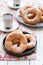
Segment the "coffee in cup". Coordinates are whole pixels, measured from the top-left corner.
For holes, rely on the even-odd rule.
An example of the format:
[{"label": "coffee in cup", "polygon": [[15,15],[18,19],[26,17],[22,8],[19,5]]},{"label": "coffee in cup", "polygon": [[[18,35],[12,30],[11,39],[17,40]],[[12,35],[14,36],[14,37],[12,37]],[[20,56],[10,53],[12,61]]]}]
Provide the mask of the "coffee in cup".
[{"label": "coffee in cup", "polygon": [[3,15],[4,25],[4,26],[6,29],[10,29],[12,27],[13,19],[13,15],[9,13],[7,13]]},{"label": "coffee in cup", "polygon": [[20,0],[13,0],[13,5],[15,6],[19,6],[20,4]]}]

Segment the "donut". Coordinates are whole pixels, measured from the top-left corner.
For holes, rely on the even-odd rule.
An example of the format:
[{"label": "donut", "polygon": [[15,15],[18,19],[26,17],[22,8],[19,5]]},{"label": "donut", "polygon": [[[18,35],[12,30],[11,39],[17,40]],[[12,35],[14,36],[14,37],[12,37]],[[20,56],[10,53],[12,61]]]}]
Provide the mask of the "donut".
[{"label": "donut", "polygon": [[[22,18],[27,9],[31,8],[33,6],[28,5],[20,9],[20,15]],[[34,16],[31,12],[28,16],[30,18],[32,18]]]},{"label": "donut", "polygon": [[38,6],[38,7],[41,11],[42,13],[42,15],[40,19],[43,23],[43,7],[42,6]]},{"label": "donut", "polygon": [[20,11],[20,16],[23,17],[23,15],[26,10],[27,9],[32,7],[29,5],[27,5],[22,8],[21,7],[19,13]]},{"label": "donut", "polygon": [[[22,19],[23,19],[25,23],[33,25],[38,23],[40,20],[42,13],[38,8],[34,7],[30,8],[29,8],[25,11],[27,12],[24,12]],[[33,14],[32,18],[29,18],[28,14],[29,16],[29,14]]]},{"label": "donut", "polygon": [[5,41],[5,46],[7,50],[8,48],[8,50],[13,52],[14,53],[21,53],[26,50],[27,46],[27,40],[25,36],[22,32],[23,31],[17,30],[15,31],[14,31],[8,34]]},{"label": "donut", "polygon": [[27,49],[31,49],[31,48],[35,47],[36,43],[36,39],[33,35],[29,34],[25,34],[25,35],[27,39]]}]

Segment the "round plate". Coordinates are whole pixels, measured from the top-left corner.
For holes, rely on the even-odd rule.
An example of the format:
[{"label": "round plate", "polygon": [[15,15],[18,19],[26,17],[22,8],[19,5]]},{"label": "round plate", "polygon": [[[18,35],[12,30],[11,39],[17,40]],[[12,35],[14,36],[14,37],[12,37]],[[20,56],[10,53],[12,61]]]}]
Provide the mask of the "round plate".
[{"label": "round plate", "polygon": [[18,10],[15,15],[16,15],[17,20],[22,24],[27,26],[30,27],[43,27],[43,22],[40,21],[40,22],[34,25],[27,24],[25,23],[20,15],[19,10]]},{"label": "round plate", "polygon": [[[26,4],[22,1],[21,0],[20,6],[14,6],[13,4],[13,0],[8,0],[7,4],[8,6],[9,7],[13,9],[17,9],[20,8],[20,7],[25,5]],[[23,5],[22,6],[22,4],[23,4]]]},{"label": "round plate", "polygon": [[[37,44],[37,40],[36,43],[35,47],[32,48],[24,51],[23,53],[13,53],[13,52],[6,49],[5,44],[5,42],[6,36],[3,41],[3,48],[7,54],[8,53],[10,55],[16,56],[17,57],[26,56],[31,54],[36,50]],[[28,34],[30,33],[24,32],[22,33],[27,34]]]},{"label": "round plate", "polygon": [[4,22],[2,20],[0,23],[0,30],[4,32],[10,32],[18,28],[19,26],[18,22],[14,20],[13,23],[13,24],[12,28],[8,29],[7,30],[4,26]]}]

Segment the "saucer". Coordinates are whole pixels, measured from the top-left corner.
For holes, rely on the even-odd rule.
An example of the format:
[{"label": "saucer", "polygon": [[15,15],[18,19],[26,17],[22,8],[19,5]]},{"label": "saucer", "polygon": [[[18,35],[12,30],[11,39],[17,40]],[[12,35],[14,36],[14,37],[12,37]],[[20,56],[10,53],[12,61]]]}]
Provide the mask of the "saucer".
[{"label": "saucer", "polygon": [[8,0],[7,4],[8,6],[9,7],[13,9],[17,9],[20,8],[20,7],[25,5],[26,4],[22,2],[24,1],[21,1],[20,6],[14,6],[13,4],[13,0]]},{"label": "saucer", "polygon": [[13,24],[12,28],[8,29],[7,30],[4,26],[4,22],[2,21],[0,21],[0,30],[4,32],[10,32],[17,29],[19,26],[18,22],[14,20],[13,23]]}]

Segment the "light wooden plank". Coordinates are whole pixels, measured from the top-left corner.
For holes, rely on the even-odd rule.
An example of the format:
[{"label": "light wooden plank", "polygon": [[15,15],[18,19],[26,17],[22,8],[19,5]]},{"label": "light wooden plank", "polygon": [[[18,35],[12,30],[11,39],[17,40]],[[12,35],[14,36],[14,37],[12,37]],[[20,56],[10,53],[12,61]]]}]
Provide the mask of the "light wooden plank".
[{"label": "light wooden plank", "polygon": [[0,61],[0,65],[7,65],[7,61]]},{"label": "light wooden plank", "polygon": [[37,61],[32,61],[31,60],[30,65],[42,65],[42,64],[39,60]]},{"label": "light wooden plank", "polygon": [[29,65],[29,61],[10,61],[9,60],[8,65]]}]

